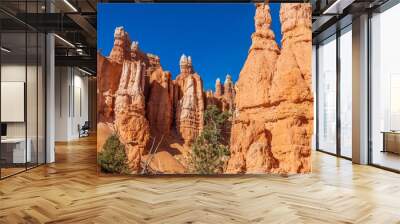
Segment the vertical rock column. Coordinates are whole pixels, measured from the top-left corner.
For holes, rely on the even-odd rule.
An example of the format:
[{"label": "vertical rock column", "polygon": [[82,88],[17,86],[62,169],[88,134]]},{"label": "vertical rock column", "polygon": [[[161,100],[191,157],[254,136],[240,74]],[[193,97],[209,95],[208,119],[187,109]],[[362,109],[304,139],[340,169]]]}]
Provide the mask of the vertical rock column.
[{"label": "vertical rock column", "polygon": [[236,85],[235,110],[231,132],[230,148],[231,154],[226,173],[256,173],[273,172],[279,165],[278,161],[273,157],[271,150],[271,132],[266,128],[265,121],[265,117],[269,111],[269,107],[273,106],[269,100],[270,90],[277,60],[279,53],[279,49],[275,40],[274,33],[270,28],[271,22],[270,9],[268,4],[256,4],[255,25],[255,31],[252,36],[252,44],[246,61],[240,73],[238,81]]},{"label": "vertical rock column", "polygon": [[227,73],[226,78],[224,84],[224,93],[223,97],[225,102],[225,105],[223,105],[223,111],[232,111],[234,110],[234,106],[235,92],[234,85],[232,81],[231,76],[228,74]]},{"label": "vertical rock column", "polygon": [[272,109],[270,113],[275,115],[268,120],[268,126],[270,127],[272,135],[272,141],[271,143],[273,156],[279,160],[279,172],[284,173],[305,173],[311,171],[311,140],[313,129],[313,100],[311,70],[312,37],[311,32],[311,5],[307,3],[289,4],[282,3],[281,6],[280,16],[283,36],[281,53],[278,59],[277,64],[276,73],[273,80],[271,99],[272,104],[279,105]]},{"label": "vertical rock column", "polygon": [[110,60],[116,62],[120,64],[122,64],[124,60],[128,60],[130,56],[130,48],[131,42],[128,34],[124,29],[123,27],[118,27],[115,29],[114,36],[114,45],[109,56]]},{"label": "vertical rock column", "polygon": [[150,124],[152,136],[169,135],[172,124],[173,116],[173,87],[170,73],[163,71],[161,67],[159,67],[151,74],[150,81],[150,90],[149,99],[147,103],[147,116]]},{"label": "vertical rock column", "polygon": [[120,137],[120,141],[125,145],[128,159],[128,164],[134,174],[140,172],[140,165],[141,157],[149,140],[150,130],[148,122],[145,116],[145,99],[143,93],[142,86],[144,71],[141,61],[124,61],[119,87],[116,94],[115,111],[115,127]]},{"label": "vertical rock column", "polygon": [[221,97],[223,94],[223,87],[219,78],[217,78],[215,86],[215,97]]},{"label": "vertical rock column", "polygon": [[194,72],[191,58],[184,55],[182,55],[180,62],[181,74],[178,75],[174,83],[174,92],[175,116],[176,120],[175,121],[177,133],[184,141],[186,145],[190,145],[195,138],[199,135],[203,128],[204,104],[205,106],[202,80],[198,74]]}]

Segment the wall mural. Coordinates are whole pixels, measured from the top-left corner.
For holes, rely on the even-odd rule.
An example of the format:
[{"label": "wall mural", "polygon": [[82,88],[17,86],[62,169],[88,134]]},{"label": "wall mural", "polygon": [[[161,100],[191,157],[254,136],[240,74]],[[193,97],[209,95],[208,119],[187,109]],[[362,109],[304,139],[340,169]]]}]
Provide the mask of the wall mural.
[{"label": "wall mural", "polygon": [[180,65],[180,74],[172,74],[160,65],[160,57],[142,50],[137,41],[131,41],[129,33],[119,24],[115,24],[114,43],[108,57],[98,53],[98,141],[97,145],[99,170],[103,173],[136,174],[242,174],[275,173],[282,174],[307,173],[311,171],[311,139],[313,131],[313,99],[311,71],[311,5],[304,3],[280,3],[281,46],[278,45],[271,27],[272,19],[269,4],[259,3],[254,8],[254,24],[247,24],[255,27],[247,57],[235,83],[231,76],[227,75],[224,81],[216,80],[214,91],[204,89],[203,82],[206,76],[195,71],[195,58],[183,55],[175,60]]}]

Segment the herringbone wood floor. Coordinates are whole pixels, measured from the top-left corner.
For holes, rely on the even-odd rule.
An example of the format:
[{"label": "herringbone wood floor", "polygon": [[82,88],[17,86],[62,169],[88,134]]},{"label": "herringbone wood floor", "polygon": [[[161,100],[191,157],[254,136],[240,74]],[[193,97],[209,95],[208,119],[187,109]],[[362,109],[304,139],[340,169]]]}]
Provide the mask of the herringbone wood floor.
[{"label": "herringbone wood floor", "polygon": [[95,138],[86,138],[85,140],[57,145],[57,163],[43,166],[19,175],[0,181],[0,223],[175,223],[325,223],[400,223],[400,175],[381,170],[373,167],[353,165],[348,161],[320,153],[314,153],[313,174],[288,177],[270,176],[272,175],[215,178],[205,177],[165,177],[161,178],[115,177],[97,177],[95,162],[96,160]]}]

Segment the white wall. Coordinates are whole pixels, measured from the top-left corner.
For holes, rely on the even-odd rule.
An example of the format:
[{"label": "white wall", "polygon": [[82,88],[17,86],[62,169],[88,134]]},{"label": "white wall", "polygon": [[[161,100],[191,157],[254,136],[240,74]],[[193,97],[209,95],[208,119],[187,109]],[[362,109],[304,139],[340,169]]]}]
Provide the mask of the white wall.
[{"label": "white wall", "polygon": [[67,141],[79,138],[78,125],[83,125],[85,121],[88,121],[88,78],[81,72],[75,68],[69,67],[56,67],[55,98],[55,141]]},{"label": "white wall", "polygon": [[[25,65],[15,64],[3,64],[1,67],[1,81],[10,82],[16,81],[21,82],[26,82],[25,78],[26,74],[26,69]],[[36,113],[31,113],[33,110],[36,111],[37,101],[36,96],[36,88],[27,88],[27,107],[31,108],[27,109],[29,113],[27,113],[27,119],[29,123],[28,126],[28,136],[29,138],[30,128],[36,131],[36,123],[37,117]],[[25,137],[25,122],[7,122],[7,133],[8,137]],[[28,64],[27,68],[29,85],[36,86],[36,80],[31,80],[30,75],[32,74],[36,74],[36,66],[29,66]],[[7,110],[7,108],[0,108],[3,110]],[[35,124],[31,124],[32,121]]]}]

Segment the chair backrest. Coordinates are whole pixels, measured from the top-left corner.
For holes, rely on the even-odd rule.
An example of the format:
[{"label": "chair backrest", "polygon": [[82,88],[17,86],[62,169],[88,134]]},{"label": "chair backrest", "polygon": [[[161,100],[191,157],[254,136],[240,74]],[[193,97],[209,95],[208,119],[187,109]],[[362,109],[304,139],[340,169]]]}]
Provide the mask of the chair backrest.
[{"label": "chair backrest", "polygon": [[90,128],[90,124],[89,121],[85,121],[84,125],[81,127],[84,128],[89,129]]}]

